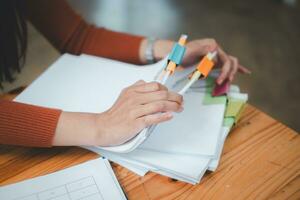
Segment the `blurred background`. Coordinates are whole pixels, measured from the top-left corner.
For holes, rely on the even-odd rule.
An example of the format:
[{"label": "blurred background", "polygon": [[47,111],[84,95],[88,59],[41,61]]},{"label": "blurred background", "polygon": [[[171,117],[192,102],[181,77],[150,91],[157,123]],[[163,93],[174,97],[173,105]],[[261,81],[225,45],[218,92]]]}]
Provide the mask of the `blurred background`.
[{"label": "blurred background", "polygon": [[[241,63],[252,71],[251,75],[239,75],[235,81],[241,88],[242,92],[249,93],[251,104],[299,132],[300,128],[300,121],[298,115],[300,111],[300,8],[300,2],[296,0],[228,0],[224,1],[218,0],[153,0],[149,1],[145,0],[68,0],[75,10],[79,13],[88,21],[99,26],[103,26],[109,29],[141,35],[177,40],[181,33],[188,33],[189,40],[200,38],[215,38],[227,52],[238,57]],[[20,86],[29,84],[53,62],[59,57],[59,53],[29,24],[29,50],[25,68],[13,84],[4,84],[5,92]]]}]

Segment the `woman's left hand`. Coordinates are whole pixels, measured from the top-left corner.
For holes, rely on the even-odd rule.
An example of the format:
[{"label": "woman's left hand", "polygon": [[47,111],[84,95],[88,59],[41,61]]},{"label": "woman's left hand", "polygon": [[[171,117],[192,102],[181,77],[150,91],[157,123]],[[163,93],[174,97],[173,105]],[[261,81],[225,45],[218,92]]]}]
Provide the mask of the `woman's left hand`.
[{"label": "woman's left hand", "polygon": [[[200,39],[191,41],[186,44],[186,52],[183,59],[182,64],[184,66],[188,66],[195,65],[199,62],[201,58],[205,56],[208,52],[217,51],[216,63],[216,67],[221,67],[221,72],[217,80],[218,85],[224,82],[223,81],[227,79],[232,82],[237,72],[250,74],[251,72],[245,67],[240,64],[237,58],[224,52],[218,43],[213,39]],[[174,42],[166,40],[157,40],[154,46],[154,57],[159,60],[165,57],[171,50],[173,46]]]}]

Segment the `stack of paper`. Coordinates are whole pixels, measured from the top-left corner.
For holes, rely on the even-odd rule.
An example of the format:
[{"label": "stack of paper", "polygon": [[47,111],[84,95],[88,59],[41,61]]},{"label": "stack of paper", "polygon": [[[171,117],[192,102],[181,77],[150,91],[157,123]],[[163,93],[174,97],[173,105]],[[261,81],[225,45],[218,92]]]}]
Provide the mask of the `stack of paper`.
[{"label": "stack of paper", "polygon": [[[185,110],[179,114],[175,114],[174,120],[158,125],[144,143],[131,152],[125,154],[110,152],[97,147],[85,147],[88,149],[104,156],[113,161],[123,165],[124,162],[133,165],[129,169],[138,174],[143,175],[149,171],[151,171],[179,180],[193,184],[199,183],[206,170],[213,171],[217,170],[225,140],[232,127],[236,123],[245,104],[248,98],[247,94],[243,94],[239,92],[239,87],[235,85],[230,85],[227,95],[215,97],[211,96],[215,78],[212,76],[205,80],[198,81],[194,86],[184,97],[184,106]],[[171,89],[180,88],[180,85]],[[136,171],[135,167],[140,170]],[[141,174],[141,169],[144,169]]]},{"label": "stack of paper", "polygon": [[[214,171],[218,166],[224,142],[230,130],[238,118],[247,99],[247,94],[241,94],[238,87],[233,85],[227,88],[228,92],[221,88],[222,93],[227,95],[213,97],[212,92],[215,85],[215,77],[219,74],[216,70],[205,80],[200,80],[184,95],[184,111],[178,114],[174,114],[174,118],[170,121],[158,125],[150,129],[146,128],[138,134],[135,138],[120,146],[106,148],[100,147],[83,147],[98,153],[142,176],[150,171],[193,184],[199,183],[206,170]],[[59,108],[66,111],[89,112],[102,112],[110,108],[118,96],[122,89],[141,79],[148,81],[154,81],[166,64],[166,60],[147,66],[137,66],[101,58],[84,55],[78,56],[64,55],[22,93],[14,101],[55,108]],[[169,90],[179,91],[184,85],[188,75],[194,68],[176,72],[167,83]]]}]

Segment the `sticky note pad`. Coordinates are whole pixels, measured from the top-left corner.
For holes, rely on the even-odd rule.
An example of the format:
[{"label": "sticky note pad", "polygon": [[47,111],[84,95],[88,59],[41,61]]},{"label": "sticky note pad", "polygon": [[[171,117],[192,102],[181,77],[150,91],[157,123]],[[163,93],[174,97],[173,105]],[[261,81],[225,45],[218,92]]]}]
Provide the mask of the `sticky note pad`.
[{"label": "sticky note pad", "polygon": [[227,107],[225,113],[225,117],[237,117],[245,103],[245,101],[241,100],[240,100],[229,98]]},{"label": "sticky note pad", "polygon": [[227,94],[229,90],[230,86],[230,82],[228,81],[224,81],[221,85],[217,84],[215,86],[212,93],[212,96],[219,96]]},{"label": "sticky note pad", "polygon": [[213,87],[215,83],[215,79],[213,77],[209,76],[205,79],[205,85],[208,87]]},{"label": "sticky note pad", "polygon": [[225,126],[230,128],[234,125],[235,121],[235,118],[231,117],[225,117],[223,122],[223,126]]},{"label": "sticky note pad", "polygon": [[214,104],[225,104],[227,100],[226,96],[212,96],[213,87],[215,84],[215,80],[214,78],[209,76],[205,79],[206,87],[205,95],[203,100],[203,104],[205,105]]},{"label": "sticky note pad", "polygon": [[243,104],[243,105],[238,114],[236,115],[235,119],[235,123],[237,123],[237,122],[240,118],[241,117],[241,113],[242,113],[244,109],[246,104]]},{"label": "sticky note pad", "polygon": [[212,94],[212,88],[210,87],[208,88],[206,88],[205,95],[203,100],[203,104],[205,105],[214,104],[226,104],[227,98],[226,96],[219,96],[213,97]]}]

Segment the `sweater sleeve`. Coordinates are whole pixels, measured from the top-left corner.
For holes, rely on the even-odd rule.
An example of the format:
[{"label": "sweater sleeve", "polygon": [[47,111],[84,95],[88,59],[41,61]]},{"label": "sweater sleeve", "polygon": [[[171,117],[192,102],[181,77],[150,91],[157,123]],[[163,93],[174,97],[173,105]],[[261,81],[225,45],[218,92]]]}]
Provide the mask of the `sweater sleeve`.
[{"label": "sweater sleeve", "polygon": [[27,146],[44,147],[51,147],[56,128],[61,112],[60,110],[46,108],[35,106],[14,102],[4,100],[0,100],[0,144],[7,144]]},{"label": "sweater sleeve", "polygon": [[[52,44],[55,47],[63,53],[79,54],[84,53],[138,64],[140,63],[139,56],[139,48],[143,37],[137,36],[111,31],[104,28],[98,28],[87,23],[78,15],[73,11],[66,1],[62,0],[28,0],[28,18],[33,24]],[[0,100],[0,144],[9,144],[27,146],[48,147],[52,145],[52,142],[61,112],[60,110],[46,108],[23,104],[15,102]]]},{"label": "sweater sleeve", "polygon": [[84,53],[132,63],[140,64],[139,53],[139,48],[143,37],[112,31],[102,28],[98,28],[85,22],[68,4],[65,0],[28,0],[28,15],[29,19],[32,23],[52,44],[55,47],[63,53],[79,54]]}]

